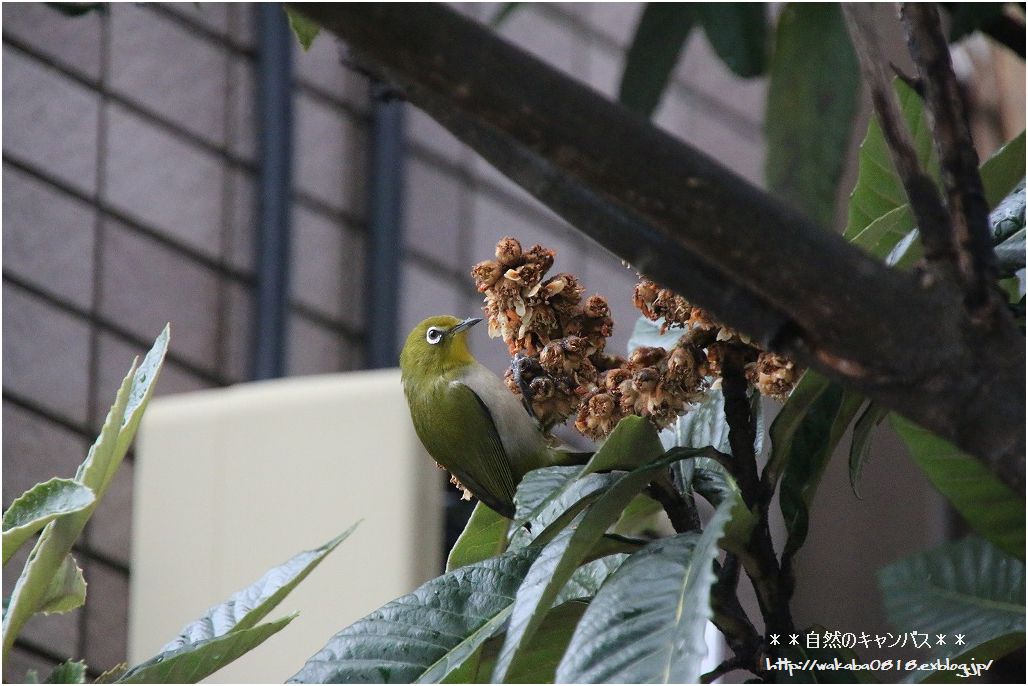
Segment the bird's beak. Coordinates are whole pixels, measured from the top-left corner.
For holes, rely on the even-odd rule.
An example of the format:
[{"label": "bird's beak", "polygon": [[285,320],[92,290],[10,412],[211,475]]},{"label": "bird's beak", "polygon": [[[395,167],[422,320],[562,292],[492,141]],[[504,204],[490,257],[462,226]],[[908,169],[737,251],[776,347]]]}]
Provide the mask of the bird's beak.
[{"label": "bird's beak", "polygon": [[448,335],[453,335],[470,328],[483,320],[480,318],[468,318],[453,327],[448,331]]}]

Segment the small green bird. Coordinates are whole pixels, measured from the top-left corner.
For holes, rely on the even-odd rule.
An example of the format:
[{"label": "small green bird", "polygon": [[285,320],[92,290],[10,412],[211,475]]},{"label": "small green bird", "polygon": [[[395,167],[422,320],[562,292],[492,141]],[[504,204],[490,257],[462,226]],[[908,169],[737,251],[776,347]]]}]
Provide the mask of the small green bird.
[{"label": "small green bird", "polygon": [[452,316],[434,316],[423,321],[410,332],[400,356],[403,385],[416,433],[431,456],[458,479],[464,487],[490,508],[511,519],[514,515],[514,496],[517,484],[528,471],[545,466],[567,463],[575,454],[550,449],[537,424],[500,378],[476,361],[469,351],[466,340],[467,330],[482,320],[477,318],[459,319]]}]

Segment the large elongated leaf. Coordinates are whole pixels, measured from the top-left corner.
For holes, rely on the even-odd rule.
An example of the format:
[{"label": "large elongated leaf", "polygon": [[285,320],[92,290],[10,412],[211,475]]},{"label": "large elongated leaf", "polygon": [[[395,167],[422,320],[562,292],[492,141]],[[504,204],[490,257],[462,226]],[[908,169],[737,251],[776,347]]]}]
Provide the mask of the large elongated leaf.
[{"label": "large elongated leaf", "polygon": [[863,467],[870,453],[871,442],[873,429],[887,416],[888,410],[874,401],[870,401],[854,425],[849,456],[849,474],[851,487],[855,495],[860,498],[859,483]]},{"label": "large elongated leaf", "polygon": [[[777,418],[771,429],[773,446],[772,460],[783,466],[780,495],[780,505],[785,520],[788,536],[783,552],[783,568],[802,545],[807,535],[809,509],[828,461],[846,429],[863,403],[862,397],[818,376],[814,376],[798,400],[803,401],[791,410],[792,397]],[[780,429],[775,430],[780,420],[784,422]],[[806,382],[810,371],[800,383]]]},{"label": "large elongated leaf", "polygon": [[760,3],[736,2],[697,3],[695,7],[707,38],[723,62],[737,75],[747,78],[762,74],[766,69],[767,45],[767,28],[766,7]]},{"label": "large elongated leaf", "polygon": [[697,683],[701,674],[701,663],[707,652],[704,629],[711,616],[710,590],[716,578],[712,564],[718,553],[717,543],[729,518],[733,503],[727,502],[718,508],[702,534],[686,533],[653,542],[627,560],[602,587],[579,623],[557,672],[557,681],[561,683]]},{"label": "large elongated leaf", "polygon": [[166,326],[138,368],[133,364],[121,385],[100,434],[76,472],[75,481],[90,489],[95,495],[95,501],[83,509],[56,519],[47,524],[35,545],[12,593],[3,621],[3,655],[6,656],[23,625],[33,614],[41,609],[50,581],[60,568],[98,503],[103,496],[129,447],[150,397],[166,353],[171,329]]},{"label": "large elongated leaf", "polygon": [[766,118],[767,149],[766,178],[770,189],[827,227],[833,223],[836,193],[853,125],[859,89],[858,63],[851,47],[838,5],[827,3],[789,3],[780,15],[771,67]]},{"label": "large elongated leaf", "polygon": [[1026,206],[1025,179],[1022,179],[997,205],[990,213],[989,217],[990,229],[994,243],[1000,243],[1025,227]]},{"label": "large elongated leaf", "polygon": [[893,427],[906,444],[912,457],[933,484],[976,531],[1008,554],[1023,560],[1025,555],[1025,498],[1011,490],[996,477],[977,459],[960,451],[950,443],[900,416],[893,414],[889,416]]},{"label": "large elongated leaf", "polygon": [[[981,166],[980,172],[988,206],[993,209],[1010,194],[1025,177],[1025,132],[1023,132],[1007,143]],[[897,242],[885,259],[887,264],[901,268],[909,268],[921,258],[922,252],[917,229],[912,227],[914,223],[912,217],[902,238]]]},{"label": "large elongated leaf", "polygon": [[545,546],[531,568],[518,592],[506,638],[493,673],[493,680],[500,683],[505,679],[515,661],[525,655],[525,649],[558,593],[604,533],[619,517],[627,505],[648,483],[661,474],[673,460],[700,455],[706,451],[678,449],[674,456],[644,465],[622,475],[578,517],[578,525],[561,531]]},{"label": "large elongated leaf", "polygon": [[[509,683],[553,683],[555,671],[577,624],[587,606],[584,602],[572,600],[554,607],[546,616],[529,647],[533,660],[520,662],[509,675]],[[449,675],[443,683],[489,683],[489,678],[495,665],[496,657],[503,642],[504,634],[490,639],[481,647],[479,655],[466,661],[462,667]]]},{"label": "large elongated leaf", "polygon": [[275,621],[233,632],[192,645],[184,646],[177,651],[161,654],[160,659],[155,658],[130,670],[114,683],[196,683],[259,645],[286,626],[295,618],[295,614]]},{"label": "large elongated leaf", "polygon": [[[878,577],[889,621],[900,631],[919,631],[930,635],[943,634],[951,637],[961,633],[965,644],[961,646],[951,639],[945,646],[932,645],[933,659],[961,655],[991,643],[994,650],[1009,650],[1011,643],[996,640],[1014,634],[1020,636],[1020,646],[1024,645],[1025,621],[1025,564],[1007,555],[983,539],[972,537],[898,561],[880,570]],[[979,660],[1001,656],[1000,652],[989,655],[979,654]],[[912,676],[918,680],[928,675],[923,672]]]},{"label": "large elongated leaf", "polygon": [[60,516],[83,510],[95,501],[95,495],[88,487],[69,479],[53,478],[48,481],[37,484],[13,501],[7,511],[3,515],[2,551],[4,565],[29,538],[55,519]]},{"label": "large elongated leaf", "polygon": [[648,116],[655,110],[677,63],[684,43],[694,22],[694,10],[688,3],[648,3],[643,11],[627,56],[620,87],[619,101],[628,107]]},{"label": "large elongated leaf", "polygon": [[359,521],[337,537],[318,548],[297,554],[282,564],[267,571],[258,581],[235,593],[226,601],[211,608],[198,619],[185,626],[175,638],[161,649],[161,653],[173,652],[236,631],[241,631],[253,627],[281,602],[319,563],[355,530]]},{"label": "large elongated leaf", "polygon": [[511,521],[480,502],[475,507],[462,533],[458,538],[449,554],[446,565],[448,571],[493,557],[503,552],[507,544],[507,532],[510,526]]},{"label": "large elongated leaf", "polygon": [[463,664],[488,639],[500,629],[510,614],[516,592],[540,549],[534,547],[516,551],[458,568],[421,586],[412,593],[391,602],[333,636],[322,650],[315,654],[290,681],[298,683],[333,683],[364,682],[385,683],[438,682]]},{"label": "large elongated leaf", "polygon": [[[883,216],[901,207],[908,207],[907,215],[912,222],[905,190],[896,172],[889,149],[877,119],[872,117],[858,155],[858,174],[857,181],[849,197],[849,215],[844,237],[878,256],[882,256],[881,249],[875,249],[878,237],[867,230],[870,225]],[[923,113],[923,102],[916,92],[899,79],[895,79],[893,84],[904,123],[910,133],[915,151],[923,167],[937,178],[937,164],[934,158],[931,130]]]}]

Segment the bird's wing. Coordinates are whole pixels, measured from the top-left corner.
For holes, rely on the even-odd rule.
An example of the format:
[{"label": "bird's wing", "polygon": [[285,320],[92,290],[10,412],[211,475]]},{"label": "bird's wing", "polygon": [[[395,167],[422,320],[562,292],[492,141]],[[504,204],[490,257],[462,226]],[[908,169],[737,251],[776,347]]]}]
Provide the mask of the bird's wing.
[{"label": "bird's wing", "polygon": [[[488,506],[506,517],[513,517],[514,509],[515,477],[496,428],[495,422],[488,408],[476,392],[458,380],[449,383],[449,402],[436,402],[432,408],[437,420],[432,422],[437,429],[423,440],[433,457],[456,476],[472,493]],[[457,458],[442,454],[445,446],[461,445],[464,454]],[[445,427],[456,435],[446,436],[438,434],[439,427]]]}]

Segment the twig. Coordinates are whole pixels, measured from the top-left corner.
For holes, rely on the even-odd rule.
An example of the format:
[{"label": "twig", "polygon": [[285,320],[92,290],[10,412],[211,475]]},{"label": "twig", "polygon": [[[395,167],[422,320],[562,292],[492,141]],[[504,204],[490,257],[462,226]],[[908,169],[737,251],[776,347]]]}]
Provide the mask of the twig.
[{"label": "twig", "polygon": [[737,655],[722,662],[714,669],[706,673],[701,676],[701,683],[710,683],[727,673],[737,669],[747,669],[747,661]]},{"label": "twig", "polygon": [[660,479],[650,483],[646,490],[647,494],[654,498],[663,508],[677,533],[683,533],[691,531],[700,532],[700,521],[695,508],[695,504],[681,494],[670,484],[668,479]]},{"label": "twig", "polygon": [[941,28],[937,6],[932,3],[904,3],[901,7],[901,18],[906,30],[909,50],[918,68],[919,82],[923,84],[926,108],[939,161],[949,214],[950,244],[957,275],[965,296],[965,304],[973,319],[981,321],[1006,312],[994,284],[997,276],[996,261],[989,232],[988,209],[978,168],[979,162],[970,133],[958,82],[952,68],[948,44]]},{"label": "twig", "polygon": [[920,164],[910,133],[907,129],[882,58],[883,52],[873,25],[874,5],[862,3],[844,3],[842,7],[848,30],[861,66],[862,74],[871,94],[872,102],[897,173],[904,187],[921,233],[927,262],[946,271],[950,269],[954,255],[949,218],[935,184]]}]

